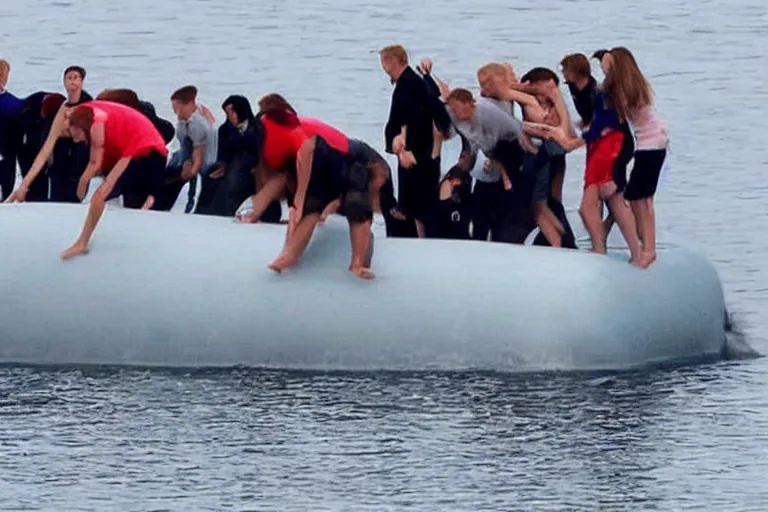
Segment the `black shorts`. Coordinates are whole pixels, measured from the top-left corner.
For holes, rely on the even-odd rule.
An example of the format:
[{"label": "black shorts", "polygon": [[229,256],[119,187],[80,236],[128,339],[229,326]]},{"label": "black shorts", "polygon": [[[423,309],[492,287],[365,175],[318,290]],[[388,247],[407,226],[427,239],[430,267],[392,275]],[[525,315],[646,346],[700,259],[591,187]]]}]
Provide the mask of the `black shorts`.
[{"label": "black shorts", "polygon": [[540,146],[539,150],[536,154],[526,153],[524,157],[524,163],[523,168],[524,180],[529,184],[532,203],[547,202],[551,194],[551,182],[554,175],[553,171],[560,167],[564,173],[564,158],[565,152],[561,146],[554,142],[546,141]]},{"label": "black shorts", "polygon": [[653,197],[657,188],[661,170],[663,166],[666,156],[666,149],[658,149],[656,150],[639,150],[634,153],[634,166],[628,183],[624,191],[624,198],[629,201],[639,200]]},{"label": "black shorts", "polygon": [[634,155],[635,148],[634,137],[627,123],[622,125],[623,140],[620,152],[614,163],[613,176],[613,180],[617,188],[617,192],[623,192],[627,185],[627,167]]},{"label": "black shorts", "polygon": [[312,166],[302,213],[302,217],[313,214],[321,214],[328,204],[342,197],[342,174],[348,163],[347,156],[332,147],[320,136],[314,136],[315,146],[312,158]]},{"label": "black shorts", "polygon": [[439,195],[440,168],[441,162],[440,158],[423,157],[416,165],[410,168],[398,167],[398,178],[401,182],[398,187],[400,194],[398,201],[400,210],[410,219],[414,219],[423,222],[427,222],[437,202]]},{"label": "black shorts", "polygon": [[156,197],[161,193],[165,183],[167,157],[153,150],[149,154],[136,158],[132,158],[124,172],[118,180],[110,194],[107,200],[122,196],[127,207],[140,208],[143,203],[149,195]]}]

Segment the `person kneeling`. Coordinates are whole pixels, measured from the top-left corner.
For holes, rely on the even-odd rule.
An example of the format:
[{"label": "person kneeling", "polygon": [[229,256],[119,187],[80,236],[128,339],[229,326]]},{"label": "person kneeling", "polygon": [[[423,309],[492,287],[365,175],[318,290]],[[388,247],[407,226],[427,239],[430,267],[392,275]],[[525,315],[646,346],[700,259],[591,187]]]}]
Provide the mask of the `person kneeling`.
[{"label": "person kneeling", "polygon": [[368,267],[371,238],[372,211],[380,211],[379,191],[390,175],[384,159],[371,159],[365,164],[355,157],[355,152],[345,155],[334,149],[321,137],[313,136],[302,144],[298,154],[296,169],[296,191],[294,197],[294,208],[290,216],[286,242],[282,252],[268,267],[280,273],[298,262],[310,239],[316,225],[336,211],[346,216],[349,222],[352,248],[352,259],[349,269],[358,276],[369,280],[375,276]]}]

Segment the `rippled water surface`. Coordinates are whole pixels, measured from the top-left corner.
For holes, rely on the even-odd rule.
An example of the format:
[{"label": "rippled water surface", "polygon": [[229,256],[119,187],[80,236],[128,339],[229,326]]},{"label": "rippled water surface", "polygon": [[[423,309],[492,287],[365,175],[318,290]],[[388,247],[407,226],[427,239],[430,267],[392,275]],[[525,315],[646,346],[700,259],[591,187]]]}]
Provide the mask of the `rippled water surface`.
[{"label": "rippled water surface", "polygon": [[[192,374],[162,371],[0,368],[0,510],[427,510],[768,510],[768,362],[758,359],[618,375],[480,375],[308,374],[244,371]],[[170,118],[169,94],[178,86],[195,82],[204,102],[223,120],[219,105],[228,94],[243,93],[252,98],[278,90],[302,111],[326,120],[380,148],[391,88],[379,67],[375,49],[395,41],[407,45],[413,58],[433,57],[437,74],[454,85],[474,85],[473,69],[488,60],[505,59],[521,70],[540,64],[554,68],[565,53],[621,44],[631,47],[655,87],[659,110],[669,122],[673,143],[668,175],[657,198],[658,223],[667,235],[699,243],[720,271],[729,305],[750,346],[768,352],[766,246],[768,187],[764,186],[768,137],[768,7],[761,1],[501,1],[404,3],[333,1],[256,2],[171,0],[118,2],[29,0],[0,2],[0,56],[12,62],[10,89],[20,95],[42,89],[59,90],[62,69],[73,62],[87,67],[87,90],[132,86]],[[583,153],[570,156],[565,199],[570,207],[578,203]]]}]

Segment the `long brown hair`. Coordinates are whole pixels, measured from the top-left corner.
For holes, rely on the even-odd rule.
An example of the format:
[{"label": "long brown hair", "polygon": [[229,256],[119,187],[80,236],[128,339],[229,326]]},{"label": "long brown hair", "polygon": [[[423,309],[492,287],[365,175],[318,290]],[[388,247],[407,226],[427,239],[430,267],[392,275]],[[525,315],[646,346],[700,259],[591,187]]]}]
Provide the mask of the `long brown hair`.
[{"label": "long brown hair", "polygon": [[640,70],[632,53],[626,47],[617,47],[610,50],[612,58],[612,63],[604,83],[604,89],[612,106],[621,120],[632,119],[640,109],[652,105],[653,99],[653,91],[651,85]]},{"label": "long brown hair", "polygon": [[258,102],[259,112],[280,125],[285,126],[299,126],[298,115],[294,108],[290,105],[284,97],[276,93],[271,93],[262,97]]}]

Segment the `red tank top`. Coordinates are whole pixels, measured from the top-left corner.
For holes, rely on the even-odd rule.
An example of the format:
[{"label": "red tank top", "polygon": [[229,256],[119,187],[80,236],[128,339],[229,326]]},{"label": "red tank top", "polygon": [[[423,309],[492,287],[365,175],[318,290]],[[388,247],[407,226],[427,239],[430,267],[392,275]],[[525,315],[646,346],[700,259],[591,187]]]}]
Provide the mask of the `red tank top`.
[{"label": "red tank top", "polygon": [[305,139],[316,135],[322,137],[330,146],[344,154],[347,154],[349,150],[349,141],[346,135],[336,128],[314,118],[308,117],[299,117],[300,127]]},{"label": "red tank top", "polygon": [[333,127],[313,118],[298,117],[299,125],[295,126],[282,126],[265,115],[260,118],[265,129],[265,134],[263,155],[266,165],[272,169],[280,169],[296,158],[299,150],[304,141],[315,135],[323,137],[330,146],[346,155],[349,150],[348,138],[341,132]]},{"label": "red tank top", "polygon": [[147,155],[153,150],[166,157],[169,152],[161,135],[149,119],[142,113],[130,107],[115,102],[100,100],[94,100],[83,104],[92,108],[94,116],[94,123],[104,123],[104,154],[102,167],[105,171],[111,169],[120,159],[125,157],[136,158]]}]

